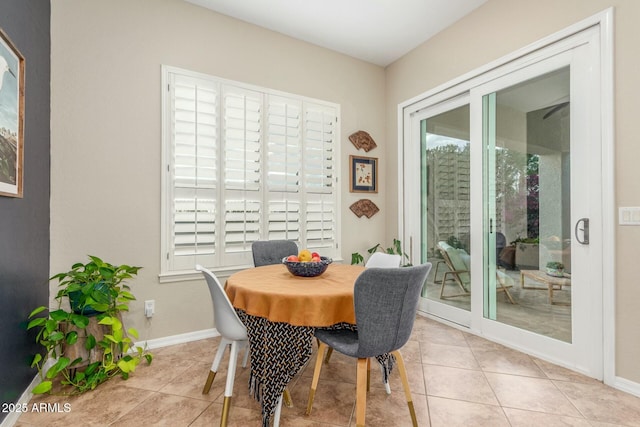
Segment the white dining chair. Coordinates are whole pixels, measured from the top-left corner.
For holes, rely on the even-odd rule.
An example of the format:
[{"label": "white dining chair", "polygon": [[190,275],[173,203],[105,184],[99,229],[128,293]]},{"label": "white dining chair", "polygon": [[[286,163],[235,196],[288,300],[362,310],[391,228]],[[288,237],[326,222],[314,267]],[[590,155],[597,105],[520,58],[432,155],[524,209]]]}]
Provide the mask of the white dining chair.
[{"label": "white dining chair", "polygon": [[374,267],[379,268],[395,268],[400,266],[401,260],[401,256],[396,254],[391,254],[380,252],[374,252],[370,257],[367,262],[365,266],[366,268],[370,268]]},{"label": "white dining chair", "polygon": [[[200,265],[196,265],[195,269],[203,273],[208,286],[213,304],[215,327],[222,337],[202,393],[208,394],[227,346],[230,346],[230,353],[220,426],[223,427],[227,425],[233,389],[238,354],[241,349],[246,348],[243,366],[246,367],[249,343],[246,328],[238,316],[222,286],[214,273]],[[282,399],[281,397],[275,413],[273,426],[278,427],[280,418]]]}]

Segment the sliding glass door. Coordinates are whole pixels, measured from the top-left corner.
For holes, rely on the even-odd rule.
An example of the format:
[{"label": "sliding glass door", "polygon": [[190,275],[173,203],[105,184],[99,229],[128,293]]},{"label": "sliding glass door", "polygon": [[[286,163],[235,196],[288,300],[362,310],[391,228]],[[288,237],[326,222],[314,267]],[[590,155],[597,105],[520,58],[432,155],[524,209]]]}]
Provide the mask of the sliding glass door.
[{"label": "sliding glass door", "polygon": [[468,97],[463,96],[422,111],[415,117],[417,136],[420,141],[420,256],[422,261],[432,262],[434,266],[427,284],[423,289],[422,296],[430,312],[463,325],[469,325],[471,303],[471,279],[470,262],[472,254],[470,250],[471,231],[470,226],[470,166],[470,121]]},{"label": "sliding glass door", "polygon": [[405,190],[403,221],[414,262],[432,262],[434,267],[422,293],[421,310],[468,328],[484,336],[575,369],[597,378],[602,377],[602,284],[601,141],[598,121],[593,119],[599,112],[598,43],[593,32],[587,32],[545,54],[539,53],[451,96],[440,94],[404,118],[411,130],[404,135],[411,143],[403,158]]}]

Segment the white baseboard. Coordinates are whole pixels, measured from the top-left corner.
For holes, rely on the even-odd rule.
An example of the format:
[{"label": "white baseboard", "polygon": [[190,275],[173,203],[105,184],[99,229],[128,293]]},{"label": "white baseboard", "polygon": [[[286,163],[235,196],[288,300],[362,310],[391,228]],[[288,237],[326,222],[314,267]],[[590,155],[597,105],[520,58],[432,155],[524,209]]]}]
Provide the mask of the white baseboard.
[{"label": "white baseboard", "polygon": [[153,349],[200,340],[220,336],[216,328],[197,331],[164,337],[150,340],[138,342],[134,345],[148,348],[149,349]]},{"label": "white baseboard", "polygon": [[614,384],[610,384],[610,386],[617,389],[636,396],[640,398],[640,384],[620,377],[615,377]]}]

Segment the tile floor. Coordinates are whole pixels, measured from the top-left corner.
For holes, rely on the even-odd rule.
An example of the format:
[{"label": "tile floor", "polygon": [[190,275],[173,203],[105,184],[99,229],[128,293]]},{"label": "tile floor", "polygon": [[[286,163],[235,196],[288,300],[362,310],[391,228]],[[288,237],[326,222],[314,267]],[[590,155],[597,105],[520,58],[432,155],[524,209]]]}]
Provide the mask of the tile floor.
[{"label": "tile floor", "polygon": [[[402,350],[407,368],[419,425],[424,427],[485,426],[640,426],[640,398],[615,390],[591,379],[423,317],[418,316],[411,339]],[[219,425],[226,370],[220,369],[208,396],[201,393],[219,339],[208,339],[154,350],[155,359],[152,365],[140,367],[129,380],[113,379],[90,393],[78,397],[38,396],[29,403],[59,403],[60,411],[51,411],[57,407],[49,404],[49,411],[24,413],[15,426],[83,426],[204,426]],[[281,426],[355,426],[355,361],[334,352],[329,365],[324,365],[312,413],[309,417],[304,416],[313,367],[312,362],[292,381],[290,388],[294,404],[292,408],[283,407]],[[367,426],[410,426],[410,419],[398,374],[394,372],[391,378],[392,395],[385,394],[378,369],[372,369],[372,390],[367,397]],[[260,426],[260,407],[248,394],[247,385],[249,369],[238,367],[229,422],[230,426]],[[67,402],[69,411],[63,410]]]}]

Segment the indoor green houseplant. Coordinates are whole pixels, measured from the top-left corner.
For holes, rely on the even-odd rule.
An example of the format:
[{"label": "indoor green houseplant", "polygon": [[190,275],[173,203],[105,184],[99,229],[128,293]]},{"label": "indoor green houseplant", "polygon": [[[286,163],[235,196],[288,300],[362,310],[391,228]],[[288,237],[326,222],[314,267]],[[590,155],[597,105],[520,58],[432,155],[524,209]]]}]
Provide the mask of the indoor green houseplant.
[{"label": "indoor green houseplant", "polygon": [[[372,247],[367,250],[368,254],[373,254],[375,252],[380,250],[386,253],[391,254],[396,254],[402,256],[401,266],[406,267],[411,265],[409,257],[403,250],[401,241],[394,238],[393,243],[390,247],[385,248],[379,243]],[[354,252],[356,253],[352,253],[351,264],[356,265],[364,262],[364,256],[358,252]]]},{"label": "indoor green houseplant", "polygon": [[[32,367],[37,367],[42,382],[33,389],[34,394],[52,392],[54,380],[59,379],[62,386],[68,386],[64,394],[78,394],[92,389],[113,376],[119,375],[126,380],[143,358],[150,364],[153,356],[138,346],[132,349],[132,339],[128,336],[139,337],[134,328],[124,330],[121,313],[128,310],[128,303],[135,299],[124,281],[136,275],[140,268],[126,265],[113,265],[93,256],[89,256],[91,262],[74,264],[71,270],[54,275],[50,280],[58,280],[60,289],[56,295],[58,307],[44,316],[37,317],[48,309],[42,305],[31,312],[27,329],[37,329],[36,341],[43,346],[44,351],[34,356]],[[62,307],[65,299],[70,299],[69,309]]]}]

